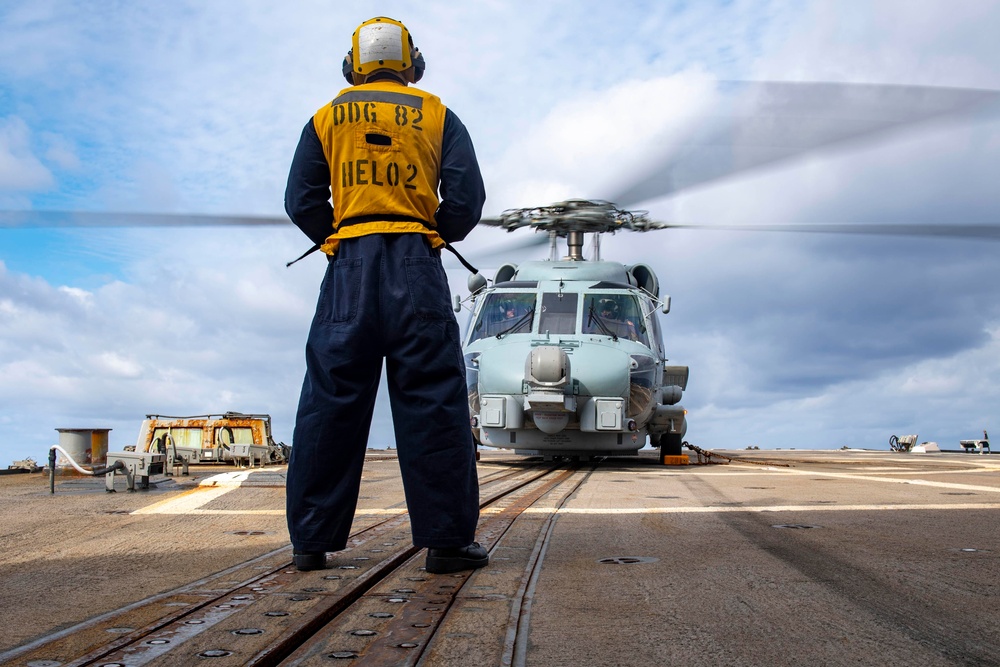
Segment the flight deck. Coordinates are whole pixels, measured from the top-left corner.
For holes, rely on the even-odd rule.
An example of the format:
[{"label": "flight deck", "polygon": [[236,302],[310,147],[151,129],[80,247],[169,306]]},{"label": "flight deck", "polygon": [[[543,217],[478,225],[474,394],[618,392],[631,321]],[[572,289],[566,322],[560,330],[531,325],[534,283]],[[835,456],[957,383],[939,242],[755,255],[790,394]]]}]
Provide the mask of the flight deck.
[{"label": "flight deck", "polygon": [[1000,665],[1000,457],[993,455],[846,450],[728,451],[729,464],[662,466],[653,450],[631,458],[552,462],[500,452],[483,452],[479,464],[482,509],[477,539],[491,551],[491,564],[482,570],[439,576],[422,571],[424,552],[412,546],[397,462],[391,450],[369,450],[350,548],[329,556],[327,570],[297,572],[292,566],[284,513],[285,466],[243,469],[218,465],[192,465],[188,476],[155,477],[146,491],[106,493],[103,478],[57,477],[53,495],[45,474],[0,475],[0,577],[0,664],[53,667],[64,665],[746,665],[825,664]]}]

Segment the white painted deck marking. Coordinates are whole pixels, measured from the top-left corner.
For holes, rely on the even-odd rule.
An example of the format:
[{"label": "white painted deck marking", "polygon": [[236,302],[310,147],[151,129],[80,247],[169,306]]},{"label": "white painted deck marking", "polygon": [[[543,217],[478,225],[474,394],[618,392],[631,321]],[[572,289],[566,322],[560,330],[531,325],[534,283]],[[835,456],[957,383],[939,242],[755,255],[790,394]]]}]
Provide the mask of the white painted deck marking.
[{"label": "white painted deck marking", "polygon": [[[1000,503],[957,503],[953,504],[931,504],[921,505],[915,504],[885,505],[881,504],[861,505],[786,505],[764,506],[686,506],[615,508],[583,508],[565,507],[557,511],[562,514],[598,515],[645,514],[703,514],[707,513],[824,512],[849,511],[903,511],[1000,509]],[[547,514],[554,510],[542,508],[528,508],[524,513],[533,514]]]},{"label": "white painted deck marking", "polygon": [[[688,514],[696,513],[842,511],[962,510],[981,509],[1000,509],[1000,503],[933,504],[801,505],[751,506],[730,505],[720,506],[695,506],[641,507],[624,509],[563,507],[559,512],[565,514]],[[133,515],[177,514],[200,515],[284,515],[285,509],[251,509],[239,510],[217,509],[201,509],[206,505],[242,485],[255,471],[241,471],[217,474],[202,480],[197,488],[132,512]],[[671,476],[694,474],[700,476],[756,476],[768,474],[805,475],[851,480],[899,484],[906,484],[991,493],[1000,493],[1000,487],[996,487],[893,477],[886,477],[860,473],[838,473],[771,467],[764,467],[757,471],[737,470],[702,471],[698,470],[646,472],[642,475]],[[372,508],[357,510],[355,517],[395,516],[406,513],[404,508]],[[967,472],[991,472],[998,469],[993,466],[985,466],[963,471],[950,470],[934,471],[902,471],[894,474],[959,474]],[[548,513],[553,510],[543,508],[528,508],[527,513]]]},{"label": "white painted deck marking", "polygon": [[[246,509],[240,510],[218,509],[201,509],[206,505],[227,493],[241,487],[255,471],[240,471],[223,473],[209,477],[201,481],[198,487],[185,492],[173,498],[169,498],[132,512],[133,515],[285,515],[285,509]],[[355,517],[394,516],[407,513],[405,509],[401,508],[375,509],[360,509],[355,513]]]},{"label": "white painted deck marking", "polygon": [[[285,509],[262,509],[256,510],[252,509],[242,510],[202,509],[197,507],[186,509],[175,506],[157,507],[152,506],[131,513],[134,514],[174,514],[197,515],[285,515]],[[394,516],[407,513],[405,509],[372,509],[356,511],[355,517]]]},{"label": "white painted deck marking", "polygon": [[163,514],[191,514],[206,504],[237,488],[248,479],[252,471],[222,473],[208,477],[200,481],[197,488],[185,492],[176,497],[164,500],[132,512],[133,515]]},{"label": "white painted deck marking", "polygon": [[845,473],[806,471],[784,469],[780,472],[791,475],[805,475],[867,481],[873,481],[897,484],[906,484],[972,491],[978,491],[992,493],[1000,493],[1000,487],[985,486],[933,481],[918,479],[905,479]]}]

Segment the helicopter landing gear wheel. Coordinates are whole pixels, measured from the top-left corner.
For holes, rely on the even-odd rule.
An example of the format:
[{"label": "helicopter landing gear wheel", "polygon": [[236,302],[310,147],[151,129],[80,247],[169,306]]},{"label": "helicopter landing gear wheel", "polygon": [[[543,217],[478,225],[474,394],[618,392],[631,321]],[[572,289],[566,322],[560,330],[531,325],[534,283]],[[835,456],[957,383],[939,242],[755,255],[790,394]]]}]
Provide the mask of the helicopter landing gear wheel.
[{"label": "helicopter landing gear wheel", "polygon": [[664,433],[659,436],[660,457],[669,456],[681,456],[683,447],[682,442],[682,436],[679,434]]}]

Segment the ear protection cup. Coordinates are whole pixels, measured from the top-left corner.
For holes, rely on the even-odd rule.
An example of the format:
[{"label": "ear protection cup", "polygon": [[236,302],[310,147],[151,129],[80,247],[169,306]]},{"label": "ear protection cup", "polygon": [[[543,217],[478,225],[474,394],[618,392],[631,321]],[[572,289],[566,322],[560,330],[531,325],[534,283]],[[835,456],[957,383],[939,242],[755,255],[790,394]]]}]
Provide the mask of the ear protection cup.
[{"label": "ear protection cup", "polygon": [[345,78],[350,85],[356,85],[353,76],[353,51],[349,50],[344,59],[342,65],[342,72]]},{"label": "ear protection cup", "polygon": [[412,78],[411,83],[415,83],[420,81],[425,71],[425,60],[420,50],[414,47],[411,53],[412,61],[413,59],[412,68]]}]

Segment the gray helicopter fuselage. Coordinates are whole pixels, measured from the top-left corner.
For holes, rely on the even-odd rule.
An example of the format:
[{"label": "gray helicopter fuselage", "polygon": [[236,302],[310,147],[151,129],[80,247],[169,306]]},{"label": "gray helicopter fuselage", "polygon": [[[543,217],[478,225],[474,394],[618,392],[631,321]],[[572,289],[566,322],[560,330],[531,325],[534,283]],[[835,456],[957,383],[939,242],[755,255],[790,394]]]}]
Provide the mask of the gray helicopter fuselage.
[{"label": "gray helicopter fuselage", "polygon": [[648,435],[657,441],[664,432],[680,438],[686,430],[685,410],[677,404],[687,376],[687,368],[667,366],[658,318],[658,284],[648,267],[627,267],[619,263],[600,261],[538,261],[501,267],[492,286],[476,294],[473,312],[463,341],[474,434],[480,444],[529,454],[586,456],[634,453],[646,444]]}]

